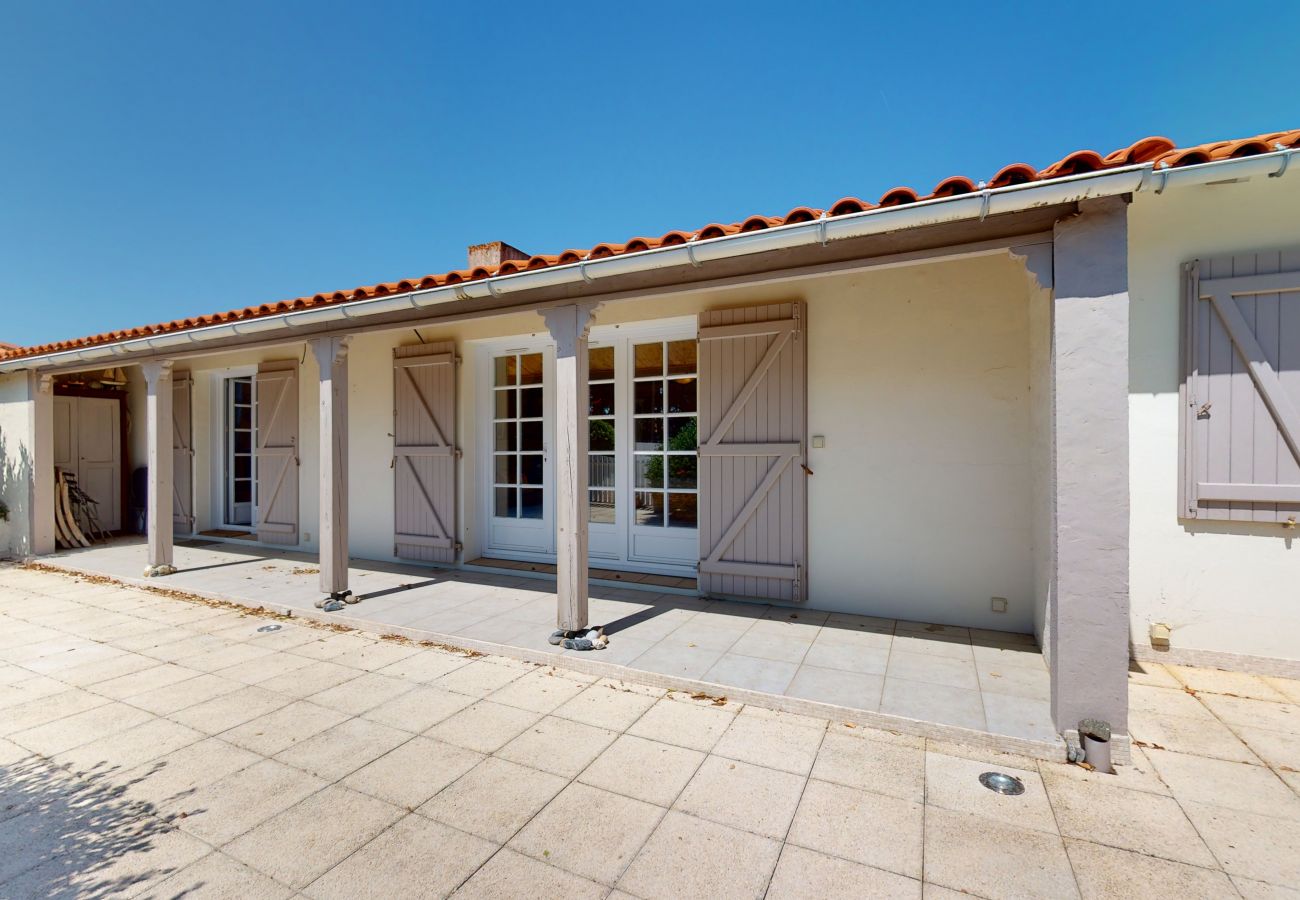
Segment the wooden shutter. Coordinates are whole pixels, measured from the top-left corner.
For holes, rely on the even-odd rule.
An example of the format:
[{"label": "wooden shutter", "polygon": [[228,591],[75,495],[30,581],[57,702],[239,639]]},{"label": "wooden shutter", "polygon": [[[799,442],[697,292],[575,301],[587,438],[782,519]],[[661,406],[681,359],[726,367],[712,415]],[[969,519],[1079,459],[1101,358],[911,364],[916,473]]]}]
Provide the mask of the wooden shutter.
[{"label": "wooden shutter", "polygon": [[1258,522],[1293,522],[1300,518],[1300,251],[1272,252],[1200,260],[1186,267],[1186,283],[1182,443],[1181,516],[1208,520]]},{"label": "wooden shutter", "polygon": [[192,534],[194,524],[193,507],[193,466],[194,454],[192,442],[192,380],[189,372],[174,372],[173,377],[173,527],[176,534]]},{"label": "wooden shutter", "polygon": [[259,540],[266,543],[294,545],[298,543],[299,494],[298,421],[298,364],[296,360],[262,362],[255,378],[256,476],[258,521],[257,530]]},{"label": "wooden shutter", "polygon": [[394,554],[400,558],[432,562],[453,562],[456,556],[456,359],[452,341],[394,348],[394,487],[395,491]]},{"label": "wooden shutter", "polygon": [[797,601],[806,597],[806,554],[807,532],[805,446],[806,418],[806,375],[802,302],[704,312],[700,315],[699,390],[700,588],[707,595]]}]

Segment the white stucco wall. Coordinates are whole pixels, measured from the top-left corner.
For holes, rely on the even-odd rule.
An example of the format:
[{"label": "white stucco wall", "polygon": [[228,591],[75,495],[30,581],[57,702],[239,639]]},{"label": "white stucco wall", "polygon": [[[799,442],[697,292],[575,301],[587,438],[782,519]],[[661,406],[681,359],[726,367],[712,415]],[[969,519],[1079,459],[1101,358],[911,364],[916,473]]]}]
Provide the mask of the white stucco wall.
[{"label": "white stucco wall", "polygon": [[9,509],[9,521],[0,521],[0,559],[24,556],[30,554],[30,537],[28,525],[32,443],[28,376],[24,373],[0,376],[0,497]]},{"label": "white stucco wall", "polygon": [[1262,177],[1240,184],[1224,184],[1136,195],[1129,219],[1131,320],[1130,377],[1131,503],[1131,582],[1133,643],[1149,647],[1148,624],[1159,621],[1172,626],[1172,650],[1200,650],[1265,657],[1300,659],[1300,552],[1295,533],[1275,525],[1181,520],[1177,517],[1177,475],[1179,414],[1180,264],[1191,259],[1237,252],[1300,247],[1300,177],[1291,174],[1278,180]]},{"label": "white stucco wall", "polygon": [[[702,309],[802,298],[808,302],[809,434],[825,435],[826,448],[810,451],[808,582],[812,607],[1027,632],[1034,628],[1034,575],[1029,383],[1029,286],[1020,263],[1000,257],[842,276],[774,286],[619,303],[599,310],[597,326],[695,314]],[[350,539],[354,557],[392,560],[392,346],[418,342],[408,330],[355,336],[350,353]],[[528,313],[419,330],[424,341],[454,340],[464,361],[458,376],[458,442],[462,449],[459,528],[467,560],[480,554],[474,340],[545,333],[540,315]],[[303,354],[297,347],[208,358],[189,365],[195,377],[196,515],[200,529],[213,526],[211,379],[232,368]],[[309,352],[300,371],[300,526],[303,550],[316,549],[317,375]],[[1007,597],[1008,613],[992,613],[990,599]]]}]

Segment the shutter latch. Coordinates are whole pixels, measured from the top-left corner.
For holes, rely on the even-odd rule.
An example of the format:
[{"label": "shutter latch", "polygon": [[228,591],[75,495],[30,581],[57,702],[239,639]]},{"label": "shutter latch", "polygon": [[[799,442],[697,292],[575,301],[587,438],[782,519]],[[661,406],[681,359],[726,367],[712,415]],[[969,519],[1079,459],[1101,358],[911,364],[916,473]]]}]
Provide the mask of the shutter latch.
[{"label": "shutter latch", "polygon": [[1209,414],[1212,404],[1211,400],[1199,406],[1196,413],[1196,419],[1204,419],[1209,418]]}]

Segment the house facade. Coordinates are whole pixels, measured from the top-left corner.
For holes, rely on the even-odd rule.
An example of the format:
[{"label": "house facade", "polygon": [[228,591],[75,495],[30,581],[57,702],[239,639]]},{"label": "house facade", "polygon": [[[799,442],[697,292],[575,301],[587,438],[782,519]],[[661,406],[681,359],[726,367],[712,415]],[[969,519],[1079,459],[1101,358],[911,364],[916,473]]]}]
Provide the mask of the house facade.
[{"label": "house facade", "polygon": [[[27,558],[55,550],[54,469],[78,465],[70,443],[98,433],[61,385],[100,371],[122,372],[120,481],[136,469],[149,544],[140,565],[165,578],[176,539],[197,536],[319,553],[322,597],[346,597],[348,558],[458,566],[504,560],[556,565],[557,628],[585,627],[588,567],[689,579],[704,596],[1036,635],[1050,663],[1054,722],[1063,733],[1092,716],[1125,733],[1130,656],[1295,674],[1300,667],[1300,549],[1293,549],[1300,483],[1300,175],[1289,170],[1300,130],[1190,148],[1151,138],[1107,156],[1079,152],[1044,170],[1009,165],[987,183],[950,178],[925,197],[895,189],[873,205],[858,200],[552,256],[530,256],[502,243],[472,247],[467,270],[0,354],[0,430],[9,521],[0,525],[0,551]],[[117,522],[129,531],[135,502],[124,489]]]}]

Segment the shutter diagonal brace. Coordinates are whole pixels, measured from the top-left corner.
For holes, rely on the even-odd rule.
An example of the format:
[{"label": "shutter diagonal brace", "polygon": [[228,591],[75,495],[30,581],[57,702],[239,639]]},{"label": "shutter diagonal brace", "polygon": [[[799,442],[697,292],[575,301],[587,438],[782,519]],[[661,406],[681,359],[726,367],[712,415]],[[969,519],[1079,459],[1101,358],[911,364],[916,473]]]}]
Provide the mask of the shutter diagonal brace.
[{"label": "shutter diagonal brace", "polygon": [[1246,362],[1249,374],[1295,460],[1300,464],[1300,418],[1291,403],[1279,378],[1245,320],[1230,292],[1226,299],[1217,291],[1210,295],[1211,303],[1221,319],[1236,350]]},{"label": "shutter diagonal brace", "polygon": [[[758,485],[704,561],[706,564],[721,562],[721,556],[733,543],[741,531],[747,524],[773,487],[797,455],[797,447],[793,446],[773,462],[762,482]],[[760,564],[765,567],[770,565],[775,571],[778,567],[772,564]]]}]

